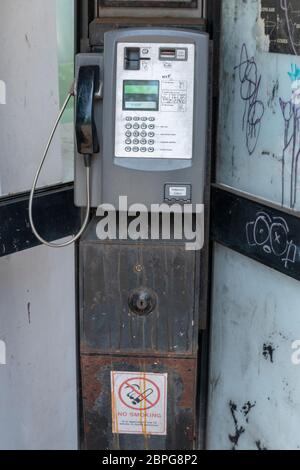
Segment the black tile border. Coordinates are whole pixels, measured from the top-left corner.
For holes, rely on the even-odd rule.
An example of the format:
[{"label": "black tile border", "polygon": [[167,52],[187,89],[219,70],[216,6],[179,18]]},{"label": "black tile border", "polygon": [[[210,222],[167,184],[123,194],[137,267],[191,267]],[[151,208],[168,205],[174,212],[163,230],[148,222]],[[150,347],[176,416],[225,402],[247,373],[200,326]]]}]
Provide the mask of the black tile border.
[{"label": "black tile border", "polygon": [[299,281],[300,281],[300,218],[298,214],[275,205],[250,196],[226,189],[218,185],[212,185],[211,202],[211,236],[212,240]]},{"label": "black tile border", "polygon": [[[75,233],[78,229],[80,225],[80,209],[74,206],[74,187],[72,183],[65,185],[60,185],[44,190],[38,191],[34,200],[33,213],[37,228],[43,237],[47,240],[54,241]],[[24,193],[20,195],[0,199],[0,257],[6,256],[15,253],[37,246],[40,244],[32,232],[29,222],[28,205],[29,193]]]}]

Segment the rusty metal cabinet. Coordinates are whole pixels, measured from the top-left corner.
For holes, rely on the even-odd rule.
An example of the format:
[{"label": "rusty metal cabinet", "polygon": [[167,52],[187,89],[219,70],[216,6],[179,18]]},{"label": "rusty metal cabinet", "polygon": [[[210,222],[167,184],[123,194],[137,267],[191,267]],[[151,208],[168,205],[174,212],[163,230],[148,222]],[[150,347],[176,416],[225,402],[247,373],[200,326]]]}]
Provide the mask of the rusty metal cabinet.
[{"label": "rusty metal cabinet", "polygon": [[[94,219],[80,245],[80,336],[81,373],[83,409],[83,435],[82,446],[86,449],[150,449],[161,450],[192,449],[195,445],[195,416],[199,299],[200,252],[186,251],[184,242],[170,241],[137,242],[129,241],[101,241],[97,239]],[[167,433],[161,436],[112,433],[111,371],[168,373],[167,413]]]}]

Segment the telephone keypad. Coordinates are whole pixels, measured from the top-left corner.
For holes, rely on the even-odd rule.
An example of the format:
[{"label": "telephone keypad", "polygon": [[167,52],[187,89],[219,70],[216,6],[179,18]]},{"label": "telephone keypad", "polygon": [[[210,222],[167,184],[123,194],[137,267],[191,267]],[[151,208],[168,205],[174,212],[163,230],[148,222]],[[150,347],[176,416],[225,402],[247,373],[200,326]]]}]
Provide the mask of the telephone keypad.
[{"label": "telephone keypad", "polygon": [[[132,117],[130,116],[126,116],[125,129],[126,130],[125,135],[126,139],[125,140],[126,147],[125,148],[126,153],[132,153],[130,152],[139,153],[137,152],[146,153],[146,152],[151,153],[155,152],[154,144],[155,144],[154,138],[155,134],[153,131],[155,129],[155,125],[152,123],[155,121],[155,117],[150,117],[144,116],[140,117],[136,116]],[[147,124],[146,120],[147,121],[152,122]],[[134,123],[130,123],[130,121],[134,121]],[[138,123],[139,120],[142,123]],[[141,132],[138,131],[141,129]]]}]

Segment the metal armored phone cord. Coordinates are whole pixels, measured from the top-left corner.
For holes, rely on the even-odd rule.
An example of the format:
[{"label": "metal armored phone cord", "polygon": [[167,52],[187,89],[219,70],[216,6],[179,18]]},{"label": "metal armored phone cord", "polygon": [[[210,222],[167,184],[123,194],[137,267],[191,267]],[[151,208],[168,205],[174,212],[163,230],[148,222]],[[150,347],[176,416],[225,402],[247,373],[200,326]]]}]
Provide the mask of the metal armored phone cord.
[{"label": "metal armored phone cord", "polygon": [[81,236],[85,230],[89,221],[90,205],[90,171],[91,155],[85,156],[86,176],[86,199],[87,201],[85,218],[82,226],[79,232],[70,240],[64,243],[58,244],[49,242],[42,238],[39,233],[38,233],[33,220],[33,201],[37,183],[49,150],[51,144],[59,123],[64,112],[68,104],[71,97],[74,96],[74,86],[73,84],[65,101],[57,119],[53,128],[49,139],[45,148],[43,156],[35,176],[30,194],[29,203],[29,219],[32,230],[34,234],[41,243],[49,247],[54,248],[61,248],[66,247],[72,244],[78,240]]}]

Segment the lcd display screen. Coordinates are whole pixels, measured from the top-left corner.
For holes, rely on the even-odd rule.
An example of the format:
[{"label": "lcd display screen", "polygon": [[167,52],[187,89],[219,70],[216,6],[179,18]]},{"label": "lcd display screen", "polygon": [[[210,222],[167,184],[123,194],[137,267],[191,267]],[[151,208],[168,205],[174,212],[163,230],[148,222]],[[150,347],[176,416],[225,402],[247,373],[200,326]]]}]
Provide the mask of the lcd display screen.
[{"label": "lcd display screen", "polygon": [[151,80],[125,80],[123,83],[123,110],[145,110],[158,111],[159,107],[159,81]]}]

